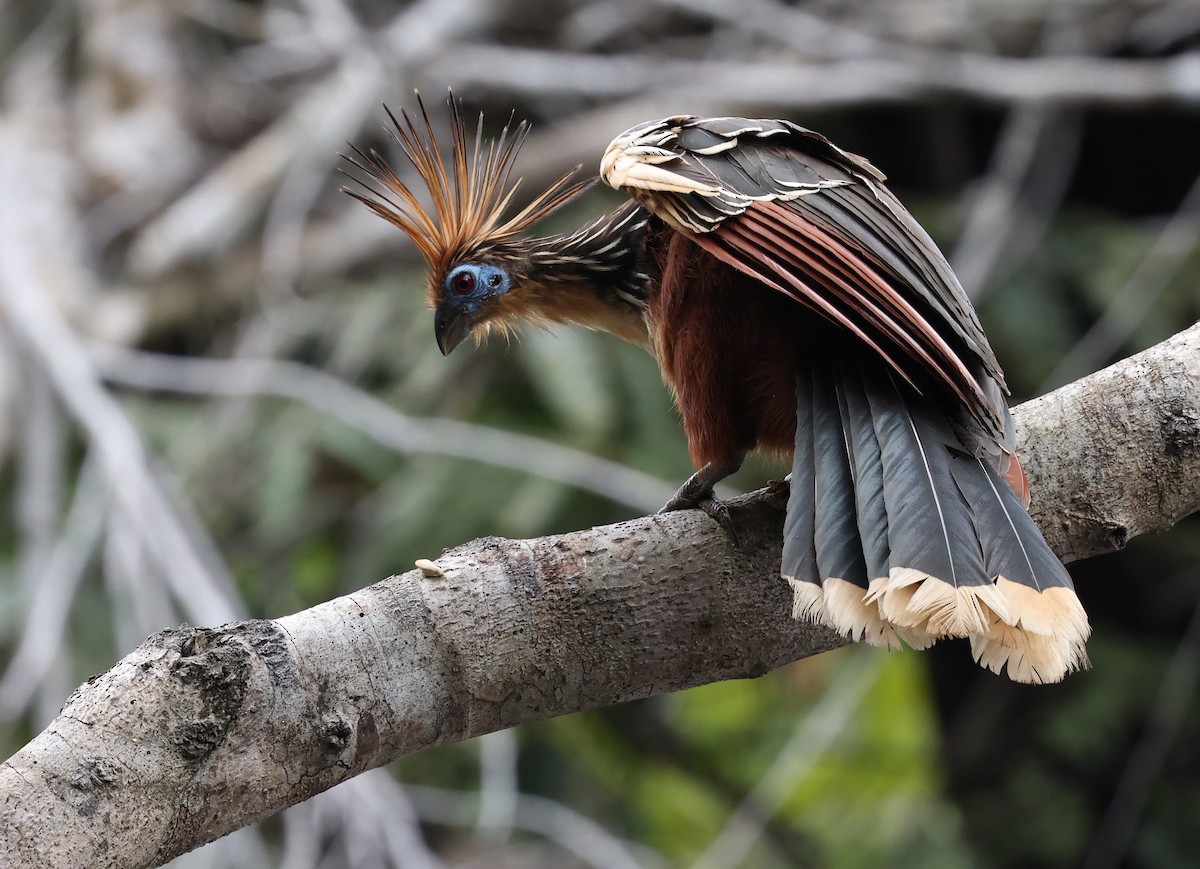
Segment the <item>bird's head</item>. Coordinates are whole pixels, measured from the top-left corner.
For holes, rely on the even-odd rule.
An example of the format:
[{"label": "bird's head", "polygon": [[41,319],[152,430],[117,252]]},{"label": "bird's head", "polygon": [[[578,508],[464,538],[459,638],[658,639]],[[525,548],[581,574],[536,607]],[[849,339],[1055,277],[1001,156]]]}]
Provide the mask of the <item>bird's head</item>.
[{"label": "bird's head", "polygon": [[441,280],[435,310],[434,324],[437,343],[443,354],[448,355],[475,327],[495,318],[500,311],[500,298],[512,288],[512,276],[503,266],[485,262],[464,262],[453,266]]},{"label": "bird's head", "polygon": [[521,234],[589,186],[591,181],[573,182],[574,171],[566,174],[512,216],[506,217],[521,181],[508,184],[512,164],[529,128],[524,121],[514,126],[510,120],[496,140],[484,141],[482,114],[470,145],[460,105],[451,93],[449,98],[452,150],[449,162],[443,160],[430,119],[418,95],[419,125],[403,110],[398,118],[389,111],[389,133],[428,190],[432,208],[427,210],[410,188],[375,150],[364,152],[356,148],[350,162],[374,181],[373,185],[355,178],[365,191],[345,190],[409,235],[428,263],[428,299],[435,312],[435,334],[439,348],[447,355],[470,333],[480,338],[493,328],[511,329],[531,305],[529,289],[534,285],[528,260],[528,244]]}]

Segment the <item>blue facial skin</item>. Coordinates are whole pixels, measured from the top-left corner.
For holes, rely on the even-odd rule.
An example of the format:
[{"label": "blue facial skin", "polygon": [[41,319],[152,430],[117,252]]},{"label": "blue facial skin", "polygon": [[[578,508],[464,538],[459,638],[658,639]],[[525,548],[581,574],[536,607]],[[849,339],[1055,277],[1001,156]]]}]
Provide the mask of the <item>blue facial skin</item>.
[{"label": "blue facial skin", "polygon": [[435,313],[435,334],[439,347],[444,355],[448,355],[470,332],[482,307],[489,301],[507,292],[510,286],[510,276],[501,268],[488,264],[467,263],[456,266],[447,273],[443,281],[441,299]]}]

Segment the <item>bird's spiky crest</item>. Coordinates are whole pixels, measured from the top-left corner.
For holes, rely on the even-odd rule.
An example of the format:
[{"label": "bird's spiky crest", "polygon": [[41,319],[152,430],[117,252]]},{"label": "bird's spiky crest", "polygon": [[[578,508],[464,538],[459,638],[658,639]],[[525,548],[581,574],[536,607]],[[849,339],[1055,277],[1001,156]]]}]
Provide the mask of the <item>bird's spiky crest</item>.
[{"label": "bird's spiky crest", "polygon": [[449,166],[443,158],[430,119],[418,93],[419,125],[402,109],[399,119],[385,106],[391,125],[388,132],[426,185],[432,201],[432,215],[377,151],[352,147],[358,159],[346,158],[380,183],[382,192],[363,184],[366,194],[349,189],[345,191],[410,236],[437,276],[474,251],[508,242],[590,186],[592,181],[571,182],[577,169],[565,174],[514,215],[504,220],[522,180],[508,185],[512,164],[530,128],[525,120],[514,125],[511,117],[497,139],[483,142],[483,114],[479,116],[472,148],[469,144],[460,103],[450,92],[447,99],[451,114],[452,148]]}]

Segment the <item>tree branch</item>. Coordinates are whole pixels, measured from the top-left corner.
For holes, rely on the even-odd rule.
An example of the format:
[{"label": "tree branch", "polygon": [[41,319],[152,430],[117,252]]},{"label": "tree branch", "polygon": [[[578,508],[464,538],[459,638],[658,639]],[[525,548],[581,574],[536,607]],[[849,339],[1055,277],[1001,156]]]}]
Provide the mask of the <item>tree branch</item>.
[{"label": "tree branch", "polygon": [[[413,571],[286,618],[162,632],[73,694],[58,719],[0,768],[0,865],[66,865],[152,866],[309,797],[357,774],[429,746],[454,742],[521,723],[730,678],[754,676],[845,642],[824,630],[790,620],[790,591],[777,577],[784,497],[765,489],[732,504],[743,545],[736,550],[708,518],[693,510],[528,541],[480,539],[439,557],[440,577]],[[1017,409],[1035,500],[1034,513],[1056,551],[1069,559],[1120,548],[1133,535],[1165,529],[1200,506],[1200,330],[1199,324],[1146,352]]]},{"label": "tree branch", "polygon": [[1018,430],[1018,450],[1034,491],[1031,512],[1054,551],[1067,562],[1120,549],[1134,536],[1165,530],[1200,508],[1200,323],[1153,348],[1018,407],[1015,412]]},{"label": "tree branch", "polygon": [[1160,60],[1107,59],[1081,56],[1016,58],[943,50],[913,50],[903,57],[872,57],[803,65],[773,62],[684,60],[629,53],[603,56],[551,50],[474,45],[468,51],[436,59],[422,71],[427,81],[456,81],[462,90],[471,87],[521,93],[582,95],[606,98],[624,97],[665,88],[674,90],[679,100],[693,94],[713,99],[788,107],[830,107],[951,95],[989,102],[1048,102],[1066,104],[1124,105],[1157,102],[1192,104],[1200,94],[1200,52],[1190,52]]}]

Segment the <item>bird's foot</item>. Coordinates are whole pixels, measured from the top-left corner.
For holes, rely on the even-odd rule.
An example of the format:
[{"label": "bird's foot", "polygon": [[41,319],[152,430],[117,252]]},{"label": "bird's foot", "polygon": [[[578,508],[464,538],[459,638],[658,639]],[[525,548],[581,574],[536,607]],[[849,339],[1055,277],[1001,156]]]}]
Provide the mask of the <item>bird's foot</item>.
[{"label": "bird's foot", "polygon": [[791,476],[790,474],[782,479],[776,479],[768,480],[766,486],[767,502],[779,509],[786,510],[788,502],[790,498],[791,483]]},{"label": "bird's foot", "polygon": [[700,509],[717,522],[728,534],[735,546],[741,545],[728,507],[714,496],[713,488],[716,483],[738,470],[745,456],[745,451],[739,451],[726,462],[708,462],[681,485],[673,497],[658,513],[664,513],[687,509]]},{"label": "bird's foot", "polygon": [[687,488],[686,483],[675,496],[662,508],[658,512],[662,514],[687,509],[697,509],[704,512],[721,526],[728,535],[735,546],[740,546],[740,541],[730,512],[726,504],[714,496],[711,490],[698,496],[683,490]]}]

